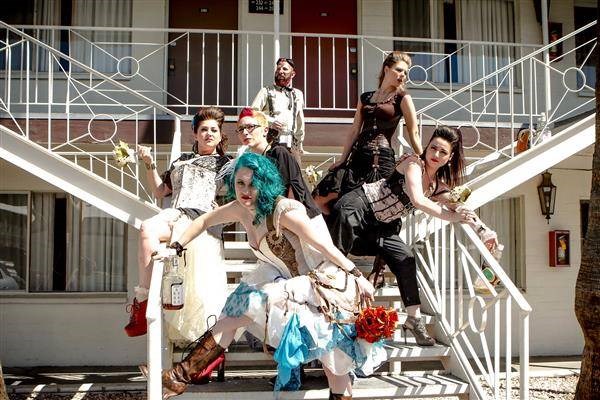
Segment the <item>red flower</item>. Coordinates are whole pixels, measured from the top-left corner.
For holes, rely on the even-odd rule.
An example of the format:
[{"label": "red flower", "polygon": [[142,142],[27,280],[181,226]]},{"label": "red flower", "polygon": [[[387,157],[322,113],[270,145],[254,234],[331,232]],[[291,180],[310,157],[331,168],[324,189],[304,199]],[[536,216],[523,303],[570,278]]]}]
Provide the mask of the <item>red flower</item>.
[{"label": "red flower", "polygon": [[393,309],[386,309],[381,306],[375,308],[371,307],[366,308],[361,311],[356,320],[355,325],[358,337],[363,339],[370,343],[374,343],[384,338],[389,338],[393,335],[398,317],[397,312]]}]

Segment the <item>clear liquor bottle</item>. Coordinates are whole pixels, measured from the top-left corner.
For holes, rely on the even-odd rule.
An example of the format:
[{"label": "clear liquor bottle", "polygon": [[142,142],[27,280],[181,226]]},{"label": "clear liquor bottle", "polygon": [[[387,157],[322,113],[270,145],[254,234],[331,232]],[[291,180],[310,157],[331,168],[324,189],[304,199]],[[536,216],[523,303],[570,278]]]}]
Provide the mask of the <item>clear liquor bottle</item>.
[{"label": "clear liquor bottle", "polygon": [[163,308],[167,310],[178,310],[184,307],[184,282],[179,270],[179,258],[176,254],[165,259],[165,267],[168,269],[163,278],[162,291],[162,298]]}]

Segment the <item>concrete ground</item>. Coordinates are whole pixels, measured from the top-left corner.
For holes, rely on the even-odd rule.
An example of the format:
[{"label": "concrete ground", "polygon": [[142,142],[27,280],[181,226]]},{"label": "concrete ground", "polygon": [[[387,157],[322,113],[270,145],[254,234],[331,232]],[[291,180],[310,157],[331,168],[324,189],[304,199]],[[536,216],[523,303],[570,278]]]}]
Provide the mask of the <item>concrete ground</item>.
[{"label": "concrete ground", "polygon": [[[145,396],[146,380],[135,367],[37,367],[35,368],[4,368],[4,376],[9,398],[17,400],[38,399],[72,398],[59,396],[77,393],[73,398],[83,398],[80,394],[91,393],[103,393],[112,398],[136,398]],[[568,377],[569,385],[573,385],[580,370],[580,356],[562,357],[530,357],[530,372],[533,382],[542,377],[553,378]],[[518,374],[519,368],[518,364],[513,364],[512,369],[514,375]],[[86,396],[86,399],[98,397],[96,396]]]}]

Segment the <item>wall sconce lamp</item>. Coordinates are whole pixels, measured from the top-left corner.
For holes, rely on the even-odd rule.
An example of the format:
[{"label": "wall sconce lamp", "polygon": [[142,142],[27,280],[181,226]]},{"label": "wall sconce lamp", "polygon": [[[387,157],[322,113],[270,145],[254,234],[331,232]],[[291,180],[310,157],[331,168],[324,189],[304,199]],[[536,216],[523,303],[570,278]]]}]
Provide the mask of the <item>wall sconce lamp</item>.
[{"label": "wall sconce lamp", "polygon": [[538,192],[541,210],[542,214],[546,216],[547,222],[549,225],[550,216],[554,214],[556,193],[556,186],[552,184],[551,178],[551,174],[547,171],[542,174],[542,183],[538,187]]}]

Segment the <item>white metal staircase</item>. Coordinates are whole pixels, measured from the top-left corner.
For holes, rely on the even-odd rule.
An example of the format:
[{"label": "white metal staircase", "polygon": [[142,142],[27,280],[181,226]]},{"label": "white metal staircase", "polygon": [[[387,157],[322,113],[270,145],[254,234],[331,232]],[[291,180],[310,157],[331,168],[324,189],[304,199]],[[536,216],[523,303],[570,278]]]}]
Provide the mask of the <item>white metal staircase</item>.
[{"label": "white metal staircase", "polygon": [[[0,127],[0,157],[134,226],[158,210],[140,183],[138,166],[117,169],[108,156],[98,156],[85,150],[89,145],[100,142],[115,144],[122,126],[130,121],[135,132],[133,144],[142,143],[138,134],[146,121],[151,128],[152,144],[156,152],[161,131],[156,126],[164,119],[174,122],[174,154],[179,150],[181,116],[118,80],[94,70],[84,62],[72,58],[24,32],[0,22],[0,26],[8,32],[0,53],[7,61],[0,102],[0,116],[6,120]],[[501,377],[510,385],[513,353],[520,356],[520,399],[528,396],[528,320],[531,309],[522,295],[470,227],[446,224],[418,215],[404,223],[402,235],[412,245],[420,265],[419,278],[428,325],[439,343],[431,348],[422,348],[409,341],[407,345],[399,334],[387,345],[390,363],[386,371],[367,379],[359,379],[355,385],[354,398],[406,398],[440,396],[456,396],[460,398],[499,398]],[[593,115],[582,119],[545,141],[518,155],[514,151],[514,128],[525,122],[531,124],[543,112],[548,114],[548,125],[588,107],[590,103],[585,97],[577,103],[571,94],[576,92],[565,83],[565,95],[554,105],[532,99],[545,91],[541,84],[516,78],[536,75],[536,70],[560,75],[563,82],[570,83],[570,74],[540,60],[547,47],[538,50],[419,108],[420,119],[435,123],[450,123],[458,121],[479,133],[478,127],[484,125],[495,128],[496,136],[489,142],[478,139],[471,147],[497,163],[495,167],[471,180],[468,185],[474,190],[468,204],[475,209],[593,143]],[[235,379],[192,388],[180,398],[264,398],[272,396],[267,379],[272,370],[247,379]],[[159,295],[160,273],[154,273],[148,315],[150,324],[148,353],[150,366],[149,399],[160,398],[160,378],[161,356],[158,350],[162,334],[151,321],[161,321]],[[48,67],[44,79],[31,76],[29,69],[12,71],[11,52],[18,46],[25,65],[30,65],[34,54],[45,53]],[[322,379],[310,378],[304,391],[281,392],[281,398],[325,399],[328,395]],[[484,295],[473,285],[477,277],[484,278],[477,257],[483,259],[500,279],[500,285],[493,287],[488,283]],[[269,355],[230,352],[231,369],[237,364],[263,362],[269,367]],[[400,297],[395,286],[377,290],[377,301],[399,308]],[[518,350],[513,352],[511,341],[512,313],[516,314],[520,330]],[[412,362],[437,361],[441,367],[409,372],[406,367]],[[114,133],[99,140],[92,127],[97,121],[115,129]],[[71,128],[72,115],[85,120],[88,130]],[[66,84],[60,94],[53,91],[54,80],[59,76]],[[82,76],[63,66],[61,59],[75,65],[87,75]],[[249,263],[229,266],[231,276],[237,276]],[[53,123],[65,120],[66,131],[53,128]],[[592,28],[592,24],[560,39],[564,42],[583,30]],[[508,144],[503,144],[502,129],[510,129]],[[44,121],[41,138],[33,127]],[[454,112],[447,112],[448,104],[458,104]],[[518,83],[519,92],[511,90]],[[189,103],[181,103],[188,110]]]}]

